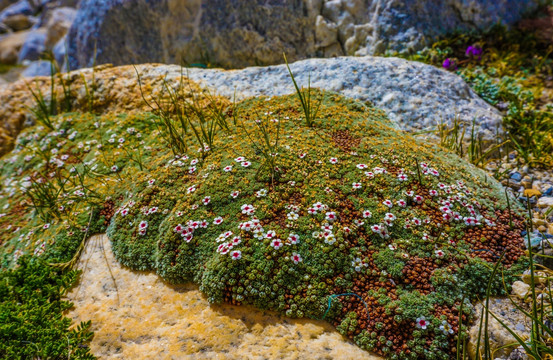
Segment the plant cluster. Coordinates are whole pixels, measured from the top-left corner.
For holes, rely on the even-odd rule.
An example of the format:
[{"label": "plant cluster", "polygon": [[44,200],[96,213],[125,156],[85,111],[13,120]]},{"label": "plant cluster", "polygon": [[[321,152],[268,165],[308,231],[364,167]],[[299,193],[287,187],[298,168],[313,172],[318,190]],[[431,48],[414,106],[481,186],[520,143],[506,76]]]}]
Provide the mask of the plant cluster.
[{"label": "plant cluster", "polygon": [[[486,293],[481,284],[500,257],[508,276],[518,272],[524,262],[521,250],[523,219],[517,205],[510,209],[499,184],[454,155],[391,128],[383,112],[332,93],[309,89],[312,98],[324,99],[310,125],[305,123],[301,100],[294,96],[252,99],[223,107],[218,99],[209,100],[209,94],[194,94],[196,111],[183,125],[176,117],[169,118],[188,147],[177,150],[173,146],[160,112],[100,116],[72,113],[52,118],[53,129],[37,126],[21,133],[15,151],[1,159],[0,226],[3,265],[11,265],[23,254],[33,253],[51,263],[71,262],[89,234],[107,229],[117,259],[133,269],[153,270],[170,282],[195,281],[211,302],[250,304],[292,317],[325,318],[362,347],[395,359],[450,359],[469,320],[472,308],[463,301]],[[26,206],[33,204],[29,178],[53,183],[56,193],[49,208],[58,205],[59,216],[41,217],[39,210],[25,213]],[[224,117],[226,127],[217,119],[217,134],[207,148],[202,137],[178,127],[207,125],[216,116]],[[495,294],[505,291],[498,279],[491,288]],[[59,186],[57,178],[71,179]],[[160,136],[171,145],[160,144]]]},{"label": "plant cluster", "polygon": [[66,293],[77,281],[79,273],[75,271],[64,272],[47,265],[39,259],[28,256],[24,256],[19,259],[18,266],[14,269],[0,272],[0,349],[0,358],[5,359],[76,359],[91,360],[96,358],[90,353],[88,345],[93,335],[89,330],[91,322],[83,322],[75,328],[70,329],[71,319],[64,316],[63,312],[71,308],[72,304],[61,299]]}]

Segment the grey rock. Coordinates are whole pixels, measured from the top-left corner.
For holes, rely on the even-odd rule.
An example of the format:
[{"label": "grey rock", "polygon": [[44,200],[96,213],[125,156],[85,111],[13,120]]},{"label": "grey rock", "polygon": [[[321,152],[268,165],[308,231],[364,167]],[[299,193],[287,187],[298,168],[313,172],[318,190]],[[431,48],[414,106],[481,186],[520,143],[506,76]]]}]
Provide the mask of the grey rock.
[{"label": "grey rock", "polygon": [[51,74],[52,69],[51,64],[49,61],[34,61],[21,73],[21,77],[47,76],[50,76]]},{"label": "grey rock", "polygon": [[52,50],[53,55],[55,60],[58,65],[59,69],[66,70],[66,66],[65,62],[66,56],[66,37],[63,37],[55,44]]},{"label": "grey rock", "polygon": [[[299,61],[290,65],[299,86],[307,87],[309,76],[311,77],[311,86],[341,93],[346,96],[371,103],[387,112],[391,120],[404,130],[413,131],[434,129],[438,123],[451,124],[456,115],[466,122],[471,122],[475,117],[483,139],[493,138],[497,127],[501,125],[501,116],[498,111],[479,98],[459,76],[433,66],[397,58],[365,56],[367,57],[344,57],[328,59],[311,59]],[[253,67],[240,70],[199,69],[195,68],[188,69],[191,78],[215,89],[222,95],[232,98],[236,89],[237,97],[242,98],[261,95],[269,96],[287,94],[295,92],[289,73],[285,65],[263,67]],[[176,74],[180,73],[180,67],[166,67]]]},{"label": "grey rock", "polygon": [[231,68],[282,63],[282,52],[286,52],[291,61],[313,57],[331,57],[343,55],[373,55],[388,52],[411,52],[421,49],[437,37],[456,31],[484,30],[498,22],[509,25],[514,23],[527,13],[537,9],[539,0],[460,0],[438,1],[416,0],[300,0],[294,1],[272,0],[188,0],[82,0],[76,19],[70,31],[68,52],[72,69],[91,66],[96,54],[96,63],[112,63],[116,65],[151,62],[174,63],[208,63],[227,68]]},{"label": "grey rock", "polygon": [[3,22],[7,18],[11,16],[18,15],[34,15],[36,10],[34,6],[27,0],[21,0],[10,5],[0,12],[0,22]]},{"label": "grey rock", "polygon": [[40,28],[42,29],[33,30],[29,32],[21,49],[18,56],[18,62],[20,63],[25,60],[29,60],[33,61],[39,59],[41,54],[46,50],[45,46],[46,36],[46,29]]},{"label": "grey rock", "polygon": [[522,346],[517,347],[519,348],[514,349],[511,353],[508,358],[508,360],[528,360],[529,358],[526,352]]}]

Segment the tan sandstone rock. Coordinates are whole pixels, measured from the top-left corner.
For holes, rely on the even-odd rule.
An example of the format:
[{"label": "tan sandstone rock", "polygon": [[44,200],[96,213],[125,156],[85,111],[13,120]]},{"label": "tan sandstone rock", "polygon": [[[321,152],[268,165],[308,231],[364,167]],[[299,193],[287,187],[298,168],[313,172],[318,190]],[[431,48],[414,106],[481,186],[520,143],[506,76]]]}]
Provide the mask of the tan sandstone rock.
[{"label": "tan sandstone rock", "polygon": [[382,358],[366,353],[336,332],[331,325],[323,321],[300,320],[285,318],[273,312],[263,311],[247,306],[218,305],[212,307],[193,284],[173,286],[162,281],[155,273],[132,271],[121,266],[114,258],[109,240],[104,234],[90,238],[77,266],[83,270],[80,282],[67,296],[76,306],[68,315],[77,322],[92,320],[92,329],[95,333],[91,346],[92,353],[104,359],[353,359],[377,360]]},{"label": "tan sandstone rock", "polygon": [[23,45],[27,36],[30,31],[21,31],[6,35],[0,38],[0,63],[7,64],[13,64],[17,63],[19,51]]}]

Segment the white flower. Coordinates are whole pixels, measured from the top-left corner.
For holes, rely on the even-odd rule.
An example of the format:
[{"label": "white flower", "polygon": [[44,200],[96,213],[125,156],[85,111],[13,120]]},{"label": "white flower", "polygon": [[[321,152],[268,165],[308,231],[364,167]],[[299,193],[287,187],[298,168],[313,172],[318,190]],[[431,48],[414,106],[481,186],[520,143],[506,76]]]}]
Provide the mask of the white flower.
[{"label": "white flower", "polygon": [[289,220],[294,221],[298,219],[299,217],[299,215],[298,214],[294,212],[291,212],[287,214],[288,221]]}]

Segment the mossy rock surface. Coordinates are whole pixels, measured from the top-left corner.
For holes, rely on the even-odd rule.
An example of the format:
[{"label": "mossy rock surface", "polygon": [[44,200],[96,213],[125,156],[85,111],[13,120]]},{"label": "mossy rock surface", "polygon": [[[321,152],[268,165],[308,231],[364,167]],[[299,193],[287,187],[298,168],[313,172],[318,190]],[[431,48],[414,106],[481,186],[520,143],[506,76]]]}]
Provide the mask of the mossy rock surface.
[{"label": "mossy rock surface", "polygon": [[[69,261],[85,236],[107,229],[116,257],[124,264],[136,270],[154,270],[168,282],[196,282],[211,302],[253,304],[259,308],[276,310],[292,317],[325,318],[360,346],[391,358],[450,359],[456,345],[459,328],[461,298],[473,299],[485,293],[488,275],[501,254],[507,281],[522,267],[522,215],[514,203],[511,214],[501,185],[455,155],[394,129],[381,111],[331,93],[313,94],[323,104],[313,127],[307,127],[297,96],[251,99],[242,102],[226,114],[228,129],[219,128],[208,151],[199,151],[200,144],[189,130],[187,154],[174,155],[157,127],[156,117],[150,113],[94,116],[90,114],[64,114],[57,119],[55,130],[32,128],[21,134],[15,150],[2,159],[2,215],[0,222],[3,264],[7,266],[23,252],[33,252],[54,262]],[[23,211],[28,198],[20,189],[25,186],[32,194],[40,177],[48,181],[71,178],[60,192],[58,211],[50,207],[44,216]],[[494,294],[503,292],[500,278],[491,286]],[[464,305],[463,325],[469,321],[469,304]],[[232,106],[219,98],[219,104]]]}]

